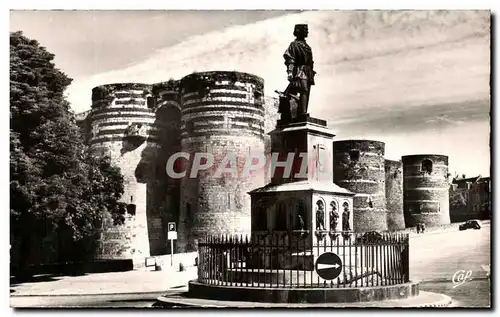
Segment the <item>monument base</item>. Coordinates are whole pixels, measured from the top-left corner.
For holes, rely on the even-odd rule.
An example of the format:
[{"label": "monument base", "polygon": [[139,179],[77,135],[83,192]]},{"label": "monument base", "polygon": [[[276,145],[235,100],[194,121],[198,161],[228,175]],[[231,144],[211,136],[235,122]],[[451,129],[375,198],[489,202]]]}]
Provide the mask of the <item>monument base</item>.
[{"label": "monument base", "polygon": [[313,288],[261,288],[242,286],[228,286],[206,285],[195,281],[189,282],[189,292],[183,296],[187,301],[204,299],[213,301],[219,304],[224,302],[228,306],[232,306],[231,302],[239,301],[240,306],[242,302],[255,303],[271,303],[278,304],[282,303],[311,304],[316,304],[339,303],[345,304],[362,303],[370,302],[375,304],[382,301],[408,299],[419,296],[419,287],[418,283],[408,283],[388,286],[348,288],[327,288],[323,287]]},{"label": "monument base", "polygon": [[153,306],[160,308],[253,308],[429,308],[448,307],[453,304],[451,298],[446,295],[437,293],[420,291],[418,296],[408,298],[380,301],[353,302],[345,303],[333,303],[329,302],[315,303],[278,303],[260,302],[238,301],[226,301],[196,298],[190,297],[185,294],[170,295],[160,296],[157,301]]},{"label": "monument base", "polygon": [[306,114],[302,114],[290,119],[291,120],[281,120],[281,119],[277,121],[277,127],[281,127],[289,125],[291,125],[299,123],[311,123],[319,125],[325,127],[327,126],[327,121],[325,120],[320,119],[312,117],[307,113]]}]

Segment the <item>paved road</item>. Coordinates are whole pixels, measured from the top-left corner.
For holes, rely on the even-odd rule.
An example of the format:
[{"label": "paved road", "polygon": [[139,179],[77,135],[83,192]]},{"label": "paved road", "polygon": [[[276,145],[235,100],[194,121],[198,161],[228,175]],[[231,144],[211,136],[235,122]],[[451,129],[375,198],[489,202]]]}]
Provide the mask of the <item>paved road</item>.
[{"label": "paved road", "polygon": [[410,274],[412,280],[426,281],[440,279],[451,281],[452,277],[459,270],[472,271],[472,278],[482,278],[486,277],[486,273],[481,266],[491,264],[490,247],[490,227],[484,227],[480,230],[454,231],[444,233],[415,236],[410,240]]},{"label": "paved road", "polygon": [[[490,245],[490,226],[477,230],[455,231],[437,234],[425,234],[411,238],[410,255],[410,273],[412,280],[424,281],[419,288],[425,291],[436,292],[448,295],[454,300],[454,307],[488,307],[491,302],[491,296],[489,282],[485,279],[487,273],[481,266],[491,264]],[[460,270],[471,273],[470,278],[462,285],[452,284],[453,275]]]}]

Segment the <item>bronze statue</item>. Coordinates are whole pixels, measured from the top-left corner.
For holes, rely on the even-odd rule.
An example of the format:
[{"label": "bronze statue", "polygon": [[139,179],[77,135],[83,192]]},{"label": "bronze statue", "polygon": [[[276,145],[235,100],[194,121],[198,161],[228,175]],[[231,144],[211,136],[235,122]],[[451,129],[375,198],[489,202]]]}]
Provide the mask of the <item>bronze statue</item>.
[{"label": "bronze statue", "polygon": [[280,111],[282,114],[282,121],[288,121],[291,119],[290,106],[290,100],[293,98],[298,102],[297,117],[307,114],[308,105],[311,86],[315,84],[314,78],[315,72],[313,69],[313,59],[312,50],[305,40],[308,35],[308,24],[296,24],[294,31],[295,40],[291,42],[284,54],[285,63],[287,70],[289,84],[283,93],[280,93]]}]

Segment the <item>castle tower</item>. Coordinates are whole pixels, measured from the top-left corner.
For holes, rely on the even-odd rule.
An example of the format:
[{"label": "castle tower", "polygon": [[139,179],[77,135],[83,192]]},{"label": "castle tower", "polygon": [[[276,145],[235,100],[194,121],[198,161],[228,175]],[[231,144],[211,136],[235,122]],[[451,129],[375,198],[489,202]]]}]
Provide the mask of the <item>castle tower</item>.
[{"label": "castle tower", "polygon": [[384,157],[385,145],[383,142],[367,140],[346,140],[333,142],[333,177],[336,184],[356,194],[353,199],[353,224],[355,232],[375,231],[382,231],[387,230],[386,199],[385,194],[386,190],[385,185],[385,161]]},{"label": "castle tower", "polygon": [[[181,80],[182,113],[181,118],[181,143],[183,152],[189,153],[189,160],[181,159],[185,164],[183,168],[187,175],[181,178],[181,194],[180,219],[178,227],[178,252],[195,249],[196,240],[210,234],[229,233],[250,233],[250,197],[247,192],[264,184],[264,176],[262,171],[251,176],[226,173],[217,174],[217,168],[222,167],[233,166],[233,163],[223,164],[224,158],[236,158],[239,172],[241,171],[246,159],[253,154],[263,154],[265,150],[264,141],[264,84],[262,79],[250,74],[235,72],[223,72],[215,71],[188,75]],[[192,164],[196,153],[207,153],[214,156],[213,169],[196,173],[191,178]]]},{"label": "castle tower", "polygon": [[449,204],[448,162],[448,157],[443,155],[424,154],[426,155],[411,155],[402,157],[403,171],[404,214],[405,216],[406,227],[412,227],[419,223],[423,223],[428,226],[438,226],[450,223]]},{"label": "castle tower", "polygon": [[388,230],[395,230],[404,229],[405,225],[403,209],[403,190],[402,161],[397,161],[389,160],[385,159],[385,186],[386,190],[387,222]]},{"label": "castle tower", "polygon": [[[153,198],[156,208],[160,210],[164,229],[169,222],[179,222],[180,197],[180,179],[170,177],[166,171],[168,159],[173,155],[181,151],[180,127],[181,119],[180,96],[180,81],[176,80],[170,80],[165,82],[159,83],[153,85],[153,95],[155,99],[156,115],[156,121],[155,125],[158,130],[159,143],[161,143],[160,152],[156,161],[156,169],[157,173],[155,187],[157,189]],[[164,254],[170,254],[171,243],[166,243]],[[176,241],[174,241],[174,250],[175,246]]]},{"label": "castle tower", "polygon": [[95,155],[107,155],[111,157],[113,163],[120,168],[124,178],[125,192],[120,200],[128,205],[125,224],[118,226],[113,225],[113,220],[109,217],[103,220],[103,230],[96,256],[97,259],[133,259],[139,261],[150,255],[150,246],[148,232],[153,235],[156,227],[148,225],[147,197],[150,162],[154,161],[158,147],[157,138],[153,136],[154,130],[155,115],[152,102],[150,85],[134,83],[104,85],[96,87],[92,90],[92,109],[89,115],[90,129],[90,150]]}]

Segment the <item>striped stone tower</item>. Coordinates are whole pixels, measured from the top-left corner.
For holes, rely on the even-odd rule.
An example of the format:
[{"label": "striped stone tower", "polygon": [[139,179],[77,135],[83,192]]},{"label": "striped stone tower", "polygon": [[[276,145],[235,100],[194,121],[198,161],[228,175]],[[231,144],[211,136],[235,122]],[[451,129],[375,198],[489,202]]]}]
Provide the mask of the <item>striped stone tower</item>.
[{"label": "striped stone tower", "polygon": [[[251,175],[242,175],[243,166],[247,158],[255,153],[261,154],[265,152],[264,137],[264,84],[261,78],[247,73],[214,71],[188,75],[181,80],[182,113],[181,118],[181,142],[183,152],[189,153],[191,161],[184,160],[184,167],[187,171],[187,176],[181,178],[181,199],[178,242],[179,252],[195,249],[197,240],[210,234],[227,233],[250,233],[250,197],[247,193],[251,190],[264,185],[264,170]],[[212,154],[215,161],[212,170],[196,173],[193,178],[189,177],[194,155],[201,152]],[[222,167],[235,166],[231,159],[235,159],[239,174],[223,173],[217,176],[217,168]],[[224,158],[229,159],[229,164],[223,164]]]},{"label": "striped stone tower", "polygon": [[367,140],[347,140],[333,142],[333,171],[334,183],[356,194],[353,199],[353,226],[355,232],[363,232],[376,230],[379,231],[387,230],[387,224],[385,188],[385,161],[384,157],[385,145],[383,142]]},{"label": "striped stone tower", "polygon": [[125,225],[119,226],[114,226],[110,217],[104,219],[99,249],[96,255],[96,259],[135,259],[139,260],[150,255],[150,248],[148,232],[154,235],[155,227],[161,227],[161,223],[148,226],[147,207],[148,182],[153,176],[148,173],[150,162],[154,160],[158,147],[157,139],[154,135],[154,129],[155,115],[152,103],[151,89],[150,85],[134,83],[123,83],[106,85],[95,87],[92,91],[92,109],[89,116],[90,126],[90,149],[94,155],[106,155],[110,156],[114,164],[120,168],[124,178],[125,192],[120,200],[128,205]]},{"label": "striped stone tower", "polygon": [[436,226],[450,223],[449,204],[448,162],[448,157],[443,155],[437,155],[429,154],[427,155],[410,155],[402,157],[403,171],[404,214],[407,227],[412,227],[419,223],[423,223],[427,226]]}]

